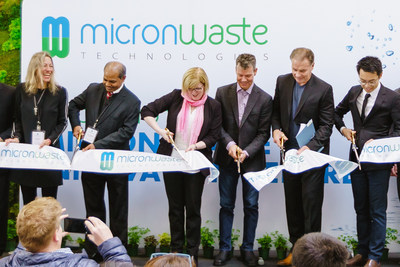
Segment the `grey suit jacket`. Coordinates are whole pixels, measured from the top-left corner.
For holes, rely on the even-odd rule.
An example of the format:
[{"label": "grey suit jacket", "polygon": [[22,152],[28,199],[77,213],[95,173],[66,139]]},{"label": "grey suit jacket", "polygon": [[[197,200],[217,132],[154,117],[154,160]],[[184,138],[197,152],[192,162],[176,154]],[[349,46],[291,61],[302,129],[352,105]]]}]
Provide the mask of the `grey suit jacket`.
[{"label": "grey suit jacket", "polygon": [[224,86],[217,89],[216,100],[221,103],[222,115],[222,124],[221,137],[218,141],[214,156],[214,162],[222,167],[224,167],[234,163],[232,157],[228,155],[226,147],[229,142],[233,141],[242,149],[247,151],[250,156],[244,160],[242,166],[242,172],[257,171],[265,169],[266,165],[265,154],[265,150],[264,146],[270,137],[270,131],[272,111],[272,97],[254,84],[254,86],[248,100],[240,125],[239,126],[238,103],[236,90],[237,82],[229,85]]},{"label": "grey suit jacket", "polygon": [[130,91],[124,85],[120,92],[112,97],[108,106],[100,117],[101,112],[100,107],[105,98],[106,90],[102,83],[93,83],[83,92],[69,102],[69,116],[72,128],[80,124],[79,114],[80,110],[85,109],[86,113],[86,127],[93,126],[96,120],[99,119],[96,128],[99,132],[94,143],[95,147],[99,149],[111,149],[130,150],[129,143],[136,129],[139,120],[140,104],[140,100]]},{"label": "grey suit jacket", "polygon": [[[315,135],[307,145],[311,150],[316,151],[323,147],[322,153],[329,154],[329,143],[332,132],[332,128],[334,123],[334,108],[333,91],[331,85],[330,85],[312,74],[312,75],[305,88],[300,100],[294,119],[297,124],[306,123],[312,118],[315,129]],[[292,73],[280,76],[277,79],[274,100],[274,108],[272,120],[272,131],[279,129],[287,136],[289,136],[289,128],[292,109],[293,90],[295,83]]]}]

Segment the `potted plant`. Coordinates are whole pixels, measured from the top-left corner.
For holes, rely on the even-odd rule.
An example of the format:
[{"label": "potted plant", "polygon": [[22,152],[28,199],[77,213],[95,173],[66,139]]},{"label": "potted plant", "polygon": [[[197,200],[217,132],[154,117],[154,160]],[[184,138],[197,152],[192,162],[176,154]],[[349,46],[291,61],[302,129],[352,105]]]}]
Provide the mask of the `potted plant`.
[{"label": "potted plant", "polygon": [[236,243],[239,239],[240,235],[240,230],[238,229],[232,229],[231,240],[231,248],[230,257],[233,257],[235,247]]},{"label": "potted plant", "polygon": [[[202,228],[201,226],[201,243],[203,250],[203,256],[206,258],[212,259],[213,258],[214,250],[215,238],[220,235],[219,234],[219,230],[215,229],[211,231],[207,226],[203,226]],[[206,223],[210,223],[212,222],[208,220]]]},{"label": "potted plant", "polygon": [[387,228],[386,230],[385,245],[381,259],[382,260],[387,260],[388,258],[389,248],[386,246],[389,245],[392,241],[396,241],[398,238],[398,230],[396,229],[391,228]]},{"label": "potted plant", "polygon": [[66,247],[66,243],[69,242],[73,242],[73,241],[72,237],[68,234],[69,235],[64,236],[62,239],[61,247],[64,248]]},{"label": "potted plant", "polygon": [[157,246],[159,242],[158,241],[154,235],[150,235],[144,238],[145,248],[145,255],[146,257],[150,257],[152,253],[155,253],[156,249]]},{"label": "potted plant", "polygon": [[128,244],[127,249],[129,256],[134,257],[138,256],[138,249],[140,241],[143,235],[144,235],[151,231],[147,228],[143,228],[138,226],[134,226],[128,229]]},{"label": "potted plant", "polygon": [[282,260],[282,259],[286,258],[287,251],[288,247],[288,239],[277,231],[276,231],[271,234],[271,235],[273,239],[273,244],[276,249],[277,255],[278,260]]},{"label": "potted plant", "polygon": [[257,239],[257,243],[258,242],[260,246],[258,249],[259,253],[259,257],[261,257],[265,260],[269,259],[269,252],[272,245],[272,240],[271,236],[267,233],[262,236],[262,237]]},{"label": "potted plant", "polygon": [[16,221],[11,219],[8,219],[7,234],[7,238],[6,247],[5,251],[8,252],[15,250],[15,249],[17,245],[17,238],[16,225]]},{"label": "potted plant", "polygon": [[340,240],[345,243],[347,247],[351,252],[353,256],[357,254],[358,242],[355,236],[345,235],[341,235],[337,238]]},{"label": "potted plant", "polygon": [[164,232],[164,233],[158,235],[159,239],[160,247],[160,252],[162,252],[169,253],[170,251],[171,236],[167,233]]}]

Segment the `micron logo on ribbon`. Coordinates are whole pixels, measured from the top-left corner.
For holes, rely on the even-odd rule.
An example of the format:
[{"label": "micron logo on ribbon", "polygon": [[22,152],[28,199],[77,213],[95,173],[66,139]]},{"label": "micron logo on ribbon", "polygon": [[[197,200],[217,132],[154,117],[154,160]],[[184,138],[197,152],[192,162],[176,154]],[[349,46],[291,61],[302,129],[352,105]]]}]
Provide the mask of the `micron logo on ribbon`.
[{"label": "micron logo on ribbon", "polygon": [[101,158],[100,169],[103,170],[107,170],[111,171],[113,168],[114,163],[114,159],[115,155],[114,152],[104,152],[101,154]]},{"label": "micron logo on ribbon", "polygon": [[68,56],[70,48],[70,25],[68,19],[64,17],[60,17],[56,18],[48,16],[49,17],[44,18],[42,22],[42,50],[49,52],[52,57],[57,56],[60,58],[64,58]]}]

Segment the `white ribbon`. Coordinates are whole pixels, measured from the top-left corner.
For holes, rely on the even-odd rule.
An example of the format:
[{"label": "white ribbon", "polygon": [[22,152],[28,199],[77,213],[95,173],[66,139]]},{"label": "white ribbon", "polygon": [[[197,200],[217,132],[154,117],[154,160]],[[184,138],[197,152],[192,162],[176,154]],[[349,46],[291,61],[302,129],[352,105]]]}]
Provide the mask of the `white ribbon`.
[{"label": "white ribbon", "polygon": [[72,170],[103,173],[121,173],[154,172],[190,171],[210,168],[209,182],[219,176],[219,172],[215,167],[203,154],[197,151],[182,152],[187,162],[181,159],[168,156],[150,153],[121,150],[108,150],[96,149],[83,152],[79,151],[75,154],[72,163],[65,152],[54,147],[46,146],[40,149],[38,145],[10,143],[7,147],[4,143],[0,143],[0,168],[48,169],[55,170]]},{"label": "white ribbon", "polygon": [[394,137],[390,138],[377,139],[372,141],[367,144],[365,144],[362,150],[360,157],[360,162],[381,163],[391,163],[400,162],[400,137]]},{"label": "white ribbon", "polygon": [[297,155],[297,149],[293,149],[288,151],[285,155],[285,161],[284,165],[275,166],[262,171],[256,172],[249,172],[244,174],[244,177],[259,191],[265,186],[273,181],[279,173],[283,170],[288,171],[292,173],[299,173],[328,164],[331,165],[336,172],[339,179],[341,179],[352,171],[359,166],[356,163],[320,153],[311,150],[307,150],[303,151],[300,155]]}]

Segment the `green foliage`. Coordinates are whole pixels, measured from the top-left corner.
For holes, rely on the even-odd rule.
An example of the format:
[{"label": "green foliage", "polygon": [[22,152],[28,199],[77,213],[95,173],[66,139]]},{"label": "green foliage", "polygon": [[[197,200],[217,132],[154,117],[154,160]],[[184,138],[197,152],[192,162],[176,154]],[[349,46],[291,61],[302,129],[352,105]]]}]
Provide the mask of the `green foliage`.
[{"label": "green foliage", "polygon": [[5,78],[7,75],[7,71],[5,70],[0,70],[0,82],[3,83],[5,82]]},{"label": "green foliage", "polygon": [[7,240],[15,240],[17,238],[16,225],[16,221],[12,219],[8,219],[7,237]]},{"label": "green foliage", "polygon": [[141,237],[151,231],[147,228],[139,227],[140,226],[135,226],[128,229],[128,244],[134,245],[139,244]]},{"label": "green foliage", "polygon": [[396,229],[391,228],[387,228],[386,231],[385,244],[385,248],[387,248],[387,245],[391,243],[391,241],[396,241],[398,238],[398,230]]},{"label": "green foliage", "polygon": [[171,238],[170,234],[164,232],[164,233],[158,235],[159,239],[160,246],[169,246],[171,242]]},{"label": "green foliage", "polygon": [[337,238],[341,241],[345,243],[348,249],[352,250],[356,250],[358,246],[358,242],[355,236],[343,235],[341,235]]},{"label": "green foliage", "polygon": [[277,231],[276,231],[271,234],[273,240],[273,244],[276,249],[287,249],[288,247],[288,239]]},{"label": "green foliage", "polygon": [[2,44],[2,50],[6,52],[9,51],[13,50],[20,49],[21,45],[21,19],[19,18],[15,18],[17,19],[12,20],[9,26],[9,39]]},{"label": "green foliage", "polygon": [[80,248],[84,248],[85,244],[85,239],[84,239],[80,237],[78,237],[76,241],[79,245]]},{"label": "green foliage", "polygon": [[[203,226],[202,228],[201,226],[201,242],[203,249],[208,247],[212,247],[215,243],[215,237],[216,239],[219,235],[219,231],[216,229],[215,229],[211,231],[207,226]],[[206,224],[211,223],[213,222],[207,219]]]},{"label": "green foliage", "polygon": [[257,239],[257,241],[263,249],[270,248],[272,247],[272,240],[271,236],[267,233],[262,236],[262,237]]},{"label": "green foliage", "polygon": [[238,229],[232,229],[231,240],[231,244],[232,248],[234,248],[236,243],[239,239],[240,235],[240,230]]},{"label": "green foliage", "polygon": [[21,0],[3,0],[1,1],[0,2],[0,30],[6,30],[11,20],[20,17],[20,8]]},{"label": "green foliage", "polygon": [[148,247],[152,246],[155,247],[157,246],[159,242],[155,237],[154,235],[150,235],[144,238],[144,240],[145,246]]}]

